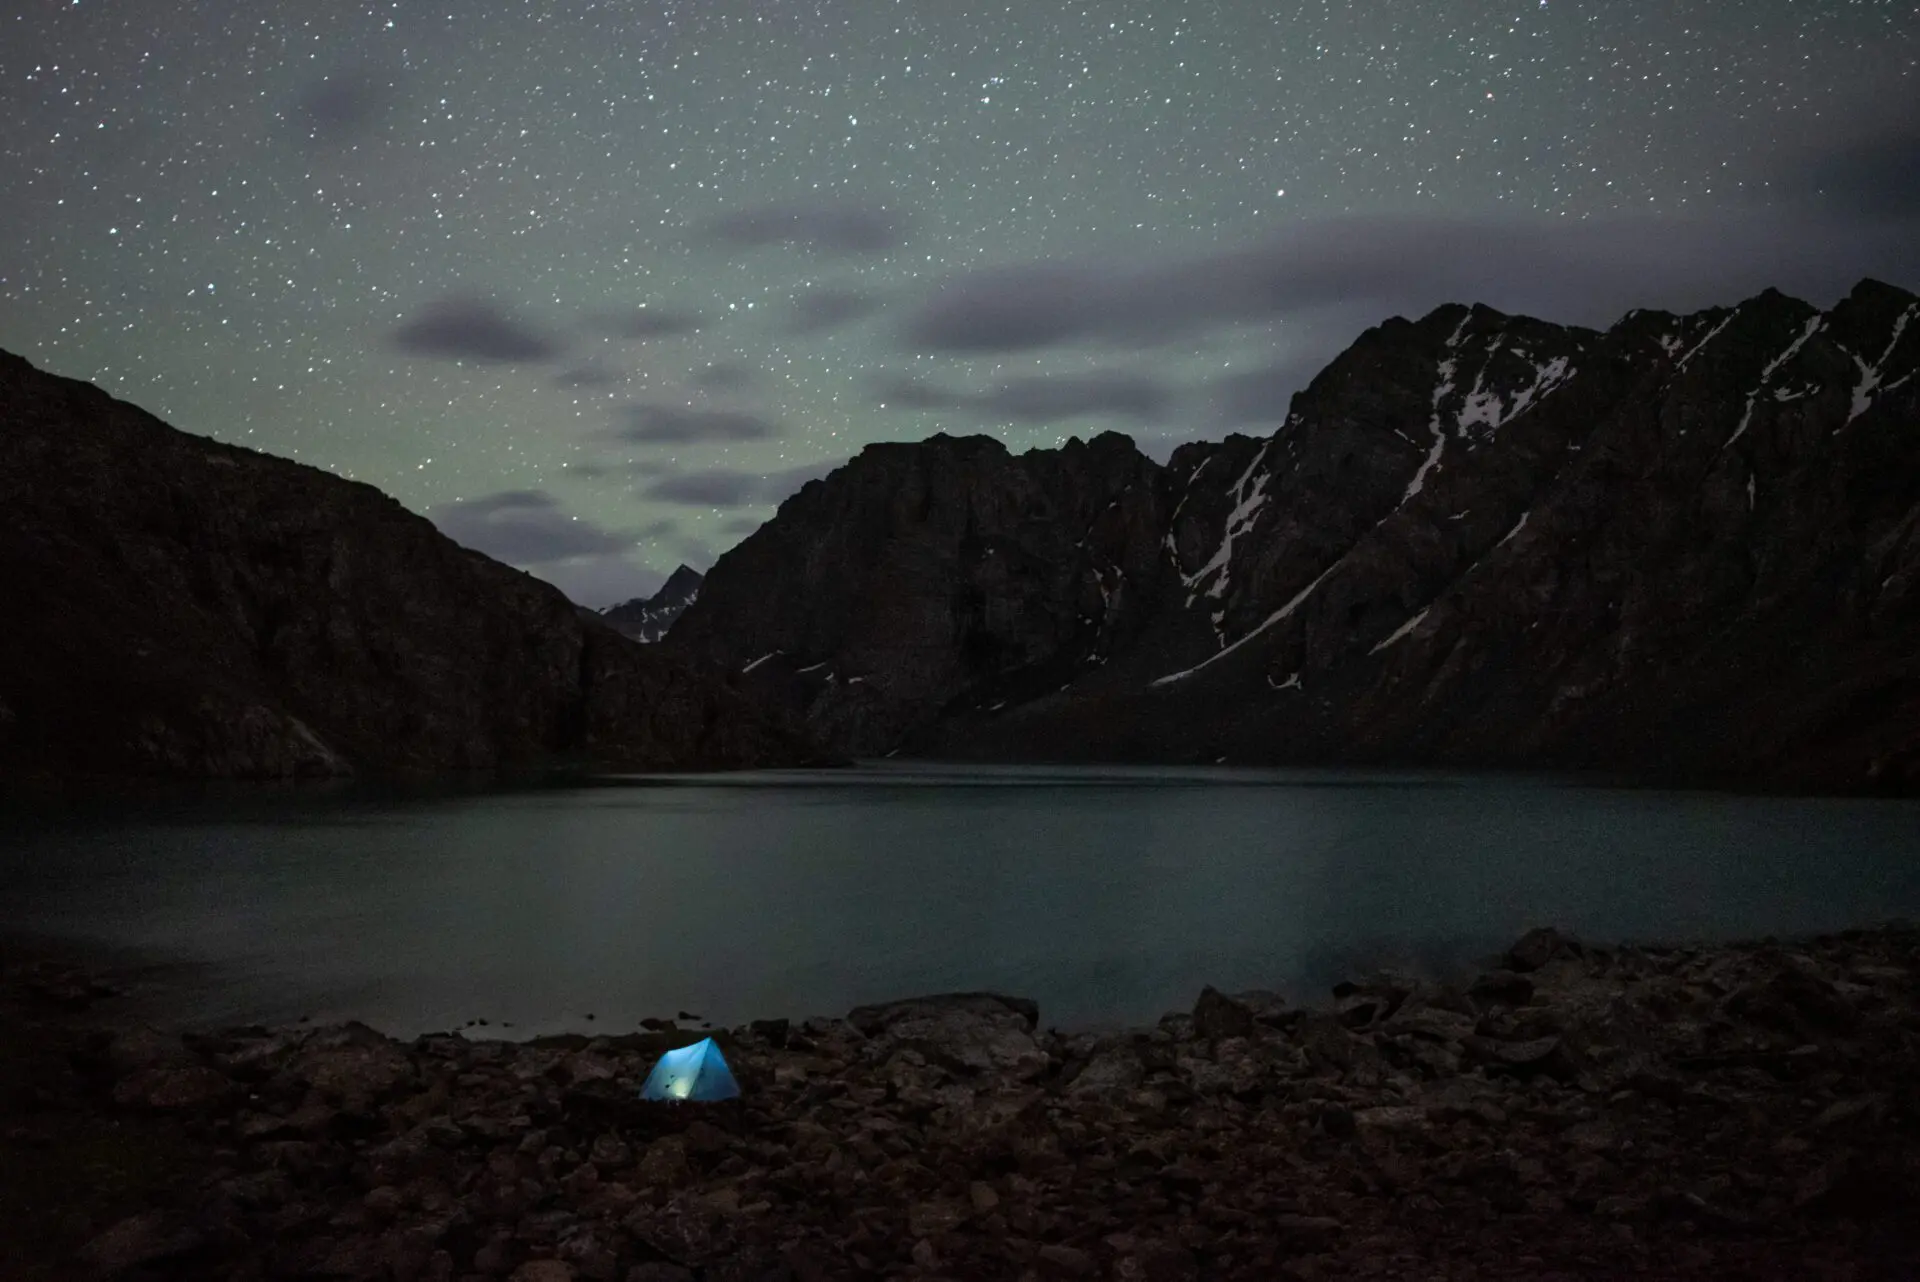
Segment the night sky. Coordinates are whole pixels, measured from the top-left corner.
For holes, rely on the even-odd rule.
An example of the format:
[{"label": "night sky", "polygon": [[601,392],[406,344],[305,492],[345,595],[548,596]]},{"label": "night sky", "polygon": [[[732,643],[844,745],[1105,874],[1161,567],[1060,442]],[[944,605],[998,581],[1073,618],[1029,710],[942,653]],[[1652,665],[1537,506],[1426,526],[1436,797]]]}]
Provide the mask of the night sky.
[{"label": "night sky", "polygon": [[1458,299],[1601,326],[1636,304],[1684,308],[1734,301],[1771,283],[1825,304],[1865,274],[1920,287],[1920,15],[1892,0],[1187,1],[751,0],[343,4],[14,0],[0,16],[0,346],[139,403],[175,425],[370,481],[465,541],[601,605],[650,589],[681,560],[703,568],[793,489],[873,441],[987,431],[1017,450],[1118,428],[1161,457],[1180,439],[1273,430],[1292,391],[1368,324]]}]

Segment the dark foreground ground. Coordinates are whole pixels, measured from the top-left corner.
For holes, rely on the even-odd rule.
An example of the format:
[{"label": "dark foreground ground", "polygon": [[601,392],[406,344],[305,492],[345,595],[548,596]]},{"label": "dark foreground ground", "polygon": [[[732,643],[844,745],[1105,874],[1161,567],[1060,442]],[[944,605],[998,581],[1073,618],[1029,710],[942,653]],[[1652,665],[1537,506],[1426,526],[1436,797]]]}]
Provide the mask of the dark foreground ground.
[{"label": "dark foreground ground", "polygon": [[721,1035],[746,1096],[727,1105],[648,1106],[635,1095],[654,1055],[684,1032],[517,1044],[445,1035],[398,1043],[357,1025],[176,1037],[133,1025],[119,998],[66,964],[12,957],[0,975],[0,1276],[145,1279],[326,1278],[656,1282],[891,1276],[964,1279],[1439,1278],[1884,1278],[1920,1276],[1920,932],[1903,926],[1796,942],[1698,948],[1584,948],[1536,931],[1465,991],[1390,976],[1339,987],[1332,1005],[1303,1012],[1264,995],[1203,994],[1194,1011],[1125,1035],[1037,1033],[1035,1010],[1017,999],[956,996],[860,1009],[844,1020],[760,1024]]}]

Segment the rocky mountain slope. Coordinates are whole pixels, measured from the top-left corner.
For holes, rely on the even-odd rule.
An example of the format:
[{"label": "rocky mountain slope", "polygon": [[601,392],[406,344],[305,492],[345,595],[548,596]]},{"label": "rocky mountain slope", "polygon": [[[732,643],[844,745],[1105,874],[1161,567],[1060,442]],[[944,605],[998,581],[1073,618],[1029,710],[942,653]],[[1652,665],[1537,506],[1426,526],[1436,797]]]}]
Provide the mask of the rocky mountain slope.
[{"label": "rocky mountain slope", "polygon": [[630,639],[644,643],[652,643],[661,640],[673,623],[697,597],[704,577],[682,563],[656,593],[648,597],[634,599],[598,612],[606,624]]},{"label": "rocky mountain slope", "polygon": [[0,697],[0,776],[151,775],[202,777],[327,776],[355,771],[477,769],[585,762],[641,768],[744,765],[802,758],[799,738],[695,663],[632,644],[609,628],[581,620],[557,589],[458,546],[377,490],[301,465],[180,432],[86,384],[51,376],[0,352]]},{"label": "rocky mountain slope", "polygon": [[773,521],[721,558],[670,641],[730,665],[844,751],[1006,758],[1348,762],[1597,767],[1663,777],[1816,788],[1920,787],[1920,299],[1868,281],[1827,313],[1774,292],[1692,316],[1636,311],[1602,334],[1458,305],[1370,329],[1299,394],[1273,436],[1184,445],[1163,468],[1115,434],[1015,457],[987,438],[876,446],[787,501]]}]

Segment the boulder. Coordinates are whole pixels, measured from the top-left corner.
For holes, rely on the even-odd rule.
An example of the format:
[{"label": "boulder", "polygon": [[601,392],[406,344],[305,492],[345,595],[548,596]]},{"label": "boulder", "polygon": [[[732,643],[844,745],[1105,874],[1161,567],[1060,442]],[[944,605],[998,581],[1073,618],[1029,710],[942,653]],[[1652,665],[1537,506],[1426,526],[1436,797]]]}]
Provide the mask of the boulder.
[{"label": "boulder", "polygon": [[1567,941],[1558,931],[1550,927],[1540,927],[1529,931],[1507,950],[1505,960],[1508,969],[1523,975],[1540,970],[1567,948]]},{"label": "boulder", "polygon": [[79,1261],[99,1277],[107,1278],[118,1277],[141,1267],[178,1259],[196,1252],[207,1244],[207,1234],[177,1215],[162,1211],[147,1211],[120,1221],[86,1244],[79,1252]]},{"label": "boulder", "polygon": [[849,1013],[848,1022],[868,1038],[914,1049],[951,1070],[977,1074],[997,1074],[1020,1080],[1035,1078],[1046,1071],[1052,1062],[1033,1037],[1039,1013],[1033,1001],[988,994],[956,994],[922,998],[859,1008]]},{"label": "boulder", "polygon": [[1255,1026],[1255,1015],[1250,1006],[1207,986],[1202,991],[1193,1010],[1193,1026],[1197,1036],[1210,1039],[1251,1036]]},{"label": "boulder", "polygon": [[1129,1047],[1115,1046],[1096,1053],[1072,1080],[1068,1087],[1069,1093],[1078,1096],[1100,1095],[1126,1092],[1138,1086],[1145,1077],[1145,1069],[1139,1054]]}]

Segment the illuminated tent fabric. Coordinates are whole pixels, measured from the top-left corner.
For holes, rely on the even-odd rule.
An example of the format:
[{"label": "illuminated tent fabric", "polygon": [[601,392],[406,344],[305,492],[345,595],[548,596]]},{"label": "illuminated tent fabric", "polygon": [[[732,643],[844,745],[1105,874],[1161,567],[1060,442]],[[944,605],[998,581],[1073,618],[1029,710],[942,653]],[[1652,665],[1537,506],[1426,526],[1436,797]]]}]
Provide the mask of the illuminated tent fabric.
[{"label": "illuminated tent fabric", "polygon": [[665,1053],[654,1066],[641,1090],[642,1099],[661,1101],[717,1101],[737,1098],[740,1093],[737,1083],[719,1047],[710,1037],[692,1045]]}]

